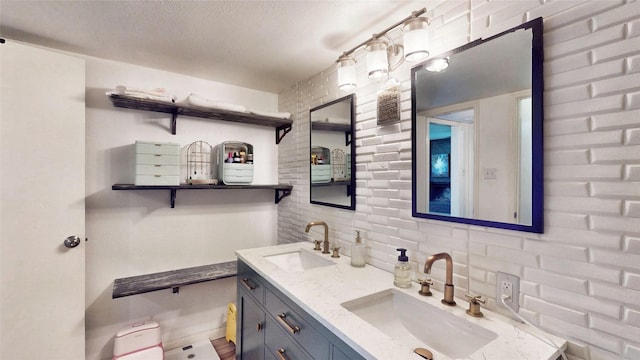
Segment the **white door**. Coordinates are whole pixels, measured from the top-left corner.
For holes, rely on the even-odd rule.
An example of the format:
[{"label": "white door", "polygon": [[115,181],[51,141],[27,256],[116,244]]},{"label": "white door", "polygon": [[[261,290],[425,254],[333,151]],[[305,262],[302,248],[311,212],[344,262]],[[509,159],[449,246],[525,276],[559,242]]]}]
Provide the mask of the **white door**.
[{"label": "white door", "polygon": [[[84,60],[8,41],[0,46],[0,157],[1,208],[0,213],[0,276],[1,280],[0,359],[84,359],[85,261],[84,227],[85,167],[85,67]],[[73,248],[64,247],[64,239],[74,235],[81,239],[80,244]]]}]

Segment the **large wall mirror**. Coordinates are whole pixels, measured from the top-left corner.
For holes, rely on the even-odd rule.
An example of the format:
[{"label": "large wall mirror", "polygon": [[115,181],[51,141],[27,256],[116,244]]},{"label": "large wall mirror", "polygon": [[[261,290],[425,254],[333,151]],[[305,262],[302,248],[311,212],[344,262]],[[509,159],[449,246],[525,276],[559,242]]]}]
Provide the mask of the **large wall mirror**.
[{"label": "large wall mirror", "polygon": [[353,141],[354,117],[354,96],[353,94],[317,107],[310,110],[310,120],[311,124],[310,139],[310,202],[314,204],[325,205],[339,208],[355,210],[355,145]]},{"label": "large wall mirror", "polygon": [[[543,167],[542,126],[543,120],[542,19],[538,18],[490,38],[478,40],[432,59],[412,69],[413,216],[417,217],[539,233],[543,233]],[[449,66],[442,71],[433,71],[434,59],[448,60]]]}]

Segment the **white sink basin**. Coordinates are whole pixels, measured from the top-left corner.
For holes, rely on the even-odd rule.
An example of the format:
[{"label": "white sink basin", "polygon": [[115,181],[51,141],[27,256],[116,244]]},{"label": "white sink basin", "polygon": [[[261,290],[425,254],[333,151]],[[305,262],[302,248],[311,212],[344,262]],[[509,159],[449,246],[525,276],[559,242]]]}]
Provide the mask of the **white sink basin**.
[{"label": "white sink basin", "polygon": [[340,304],[345,308],[389,336],[400,342],[407,343],[414,347],[418,346],[437,351],[452,358],[465,358],[498,337],[496,333],[451,314],[430,304],[422,302],[406,294],[394,289],[382,291]]},{"label": "white sink basin", "polygon": [[322,255],[301,249],[301,250],[273,255],[265,256],[263,257],[270,261],[282,269],[291,272],[301,272],[309,269],[327,266],[336,264],[328,258],[323,257]]}]

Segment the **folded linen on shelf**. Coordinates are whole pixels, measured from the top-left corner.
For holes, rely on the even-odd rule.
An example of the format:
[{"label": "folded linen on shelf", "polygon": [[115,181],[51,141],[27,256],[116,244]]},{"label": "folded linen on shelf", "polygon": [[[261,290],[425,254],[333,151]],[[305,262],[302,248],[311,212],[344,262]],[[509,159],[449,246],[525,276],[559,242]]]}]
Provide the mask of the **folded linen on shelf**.
[{"label": "folded linen on shelf", "polygon": [[167,92],[165,88],[158,88],[150,90],[147,90],[134,87],[130,87],[122,85],[117,85],[113,91],[109,91],[105,94],[110,95],[116,94],[119,95],[125,95],[142,99],[149,99],[163,101],[173,102],[176,100],[176,96]]},{"label": "folded linen on shelf", "polygon": [[183,100],[179,101],[179,103],[196,106],[209,108],[214,109],[224,110],[238,112],[247,113],[247,110],[244,106],[220,101],[216,101],[210,100],[196,94],[191,93],[188,97]]},{"label": "folded linen on shelf", "polygon": [[326,117],[324,121],[329,123],[338,124],[350,124],[350,120],[346,118],[338,117]]},{"label": "folded linen on shelf", "polygon": [[251,109],[250,108],[249,113],[256,115],[262,116],[279,118],[286,119],[290,119],[291,115],[290,113],[286,112],[272,112],[260,111]]}]

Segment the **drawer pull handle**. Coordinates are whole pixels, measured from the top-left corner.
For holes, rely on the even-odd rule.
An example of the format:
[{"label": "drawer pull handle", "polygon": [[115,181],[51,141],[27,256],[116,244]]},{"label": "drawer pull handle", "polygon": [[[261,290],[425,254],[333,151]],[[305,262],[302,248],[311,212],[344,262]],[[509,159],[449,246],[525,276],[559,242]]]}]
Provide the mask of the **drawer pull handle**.
[{"label": "drawer pull handle", "polygon": [[247,278],[243,278],[241,281],[244,287],[248,290],[252,291],[256,289],[257,287],[256,285],[252,284],[250,280]]},{"label": "drawer pull handle", "polygon": [[264,329],[264,324],[262,322],[258,322],[256,328],[257,332],[259,332]]},{"label": "drawer pull handle", "polygon": [[301,330],[298,326],[290,324],[286,319],[286,314],[282,313],[277,315],[278,320],[291,334],[295,334],[299,332]]},{"label": "drawer pull handle", "polygon": [[285,355],[286,352],[284,348],[281,348],[277,350],[276,353],[277,354],[279,359],[282,360],[286,360],[290,359]]},{"label": "drawer pull handle", "polygon": [[158,174],[154,175],[154,177],[160,177],[163,175],[156,175]]}]

